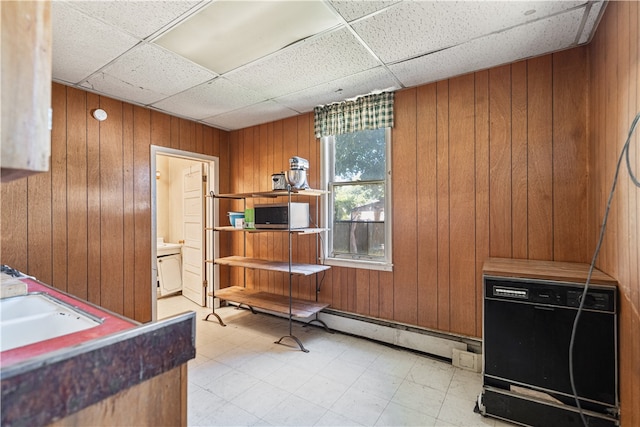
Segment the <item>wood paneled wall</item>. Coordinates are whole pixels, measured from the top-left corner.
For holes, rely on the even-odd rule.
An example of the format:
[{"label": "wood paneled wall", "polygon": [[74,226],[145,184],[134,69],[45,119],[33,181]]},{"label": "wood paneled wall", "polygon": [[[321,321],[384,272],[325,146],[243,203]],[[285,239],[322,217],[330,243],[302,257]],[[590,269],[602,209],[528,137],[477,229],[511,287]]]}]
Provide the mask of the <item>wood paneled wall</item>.
[{"label": "wood paneled wall", "polygon": [[[608,3],[606,11],[593,40],[589,46],[591,82],[589,124],[590,165],[592,172],[590,191],[593,196],[589,210],[592,214],[590,239],[595,240],[600,229],[607,199],[612,185],[617,160],[627,136],[632,121],[640,108],[640,3],[623,1]],[[604,243],[597,263],[598,267],[618,280],[620,297],[620,314],[619,329],[621,416],[623,426],[640,426],[640,324],[640,190],[632,184],[623,162],[609,217]],[[636,128],[635,135],[631,142],[630,159],[636,176],[640,175],[640,129]]]},{"label": "wood paneled wall", "polygon": [[[334,267],[323,276],[320,297],[335,309],[468,336],[481,337],[481,270],[483,260],[490,256],[587,262],[590,252],[588,202],[587,93],[588,73],[586,48],[579,48],[397,92],[395,104],[396,123],[392,133],[393,206],[393,273]],[[269,190],[271,174],[288,168],[287,159],[294,154],[310,159],[310,186],[319,188],[319,142],[314,138],[312,113],[230,133],[231,191]],[[248,238],[248,253],[260,256],[286,256],[286,242],[280,238],[263,235]],[[249,284],[281,293],[285,279],[274,274],[248,273]],[[302,237],[294,240],[294,256],[303,261],[314,259],[314,238]],[[313,297],[314,279],[306,278],[295,281],[294,295]],[[241,280],[239,273],[232,273],[232,281]],[[241,250],[241,243],[235,242],[232,250]]]},{"label": "wood paneled wall", "polygon": [[[52,152],[51,171],[24,179],[2,184],[1,260],[60,289],[141,322],[151,321],[151,227],[150,144],[221,157],[220,188],[224,191],[228,186],[227,162],[229,133],[154,111],[58,84],[53,84],[52,102],[53,106]],[[96,107],[108,111],[108,119],[102,123],[93,119],[91,113]]]}]

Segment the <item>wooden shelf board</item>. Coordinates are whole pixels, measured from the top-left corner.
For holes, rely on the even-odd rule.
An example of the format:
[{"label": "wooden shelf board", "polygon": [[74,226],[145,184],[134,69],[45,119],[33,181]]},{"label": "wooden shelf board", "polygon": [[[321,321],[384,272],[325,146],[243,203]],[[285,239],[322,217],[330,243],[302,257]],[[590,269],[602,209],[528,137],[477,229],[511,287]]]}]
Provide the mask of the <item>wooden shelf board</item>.
[{"label": "wooden shelf board", "polygon": [[[213,228],[217,231],[236,232],[260,233],[269,232],[287,232],[290,230],[284,229],[244,229],[236,228],[232,226],[222,226]],[[325,228],[300,228],[298,229],[292,229],[291,232],[297,234],[317,234],[328,230]]]},{"label": "wooden shelf board", "polygon": [[238,232],[241,231],[247,231],[244,229],[242,229],[231,226],[217,226],[212,228],[217,231]]},{"label": "wooden shelf board", "polygon": [[[239,256],[232,256],[215,259],[213,262],[220,265],[225,265],[235,267],[242,267],[263,270],[274,271],[288,273],[289,271],[289,263],[282,261],[274,261],[254,258],[250,258]],[[294,274],[307,276],[321,272],[329,269],[332,267],[323,265],[293,263],[291,266],[291,273]],[[212,262],[210,259],[205,262]]]},{"label": "wooden shelf board", "polygon": [[[233,286],[217,290],[209,295],[220,299],[245,304],[257,308],[285,314],[289,314],[289,297],[287,296],[274,294],[267,292],[249,289],[239,286]],[[291,302],[291,315],[295,317],[304,318],[310,317],[330,305],[328,304],[292,298]]]},{"label": "wooden shelf board", "polygon": [[[261,192],[235,193],[233,194],[220,194],[213,197],[219,198],[234,199],[257,198],[272,198],[286,196],[289,194],[287,190],[273,190],[275,191]],[[323,190],[311,189],[302,190],[292,189],[291,194],[293,196],[309,196],[318,197],[325,194],[328,194],[328,191]]]}]

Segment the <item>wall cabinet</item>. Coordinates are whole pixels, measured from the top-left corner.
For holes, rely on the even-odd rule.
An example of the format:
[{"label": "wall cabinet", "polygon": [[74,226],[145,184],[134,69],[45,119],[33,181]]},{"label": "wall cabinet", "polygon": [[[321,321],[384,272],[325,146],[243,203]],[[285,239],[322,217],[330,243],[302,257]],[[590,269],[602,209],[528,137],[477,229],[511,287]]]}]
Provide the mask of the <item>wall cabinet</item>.
[{"label": "wall cabinet", "polygon": [[1,127],[2,131],[1,144],[1,180],[5,182],[49,169],[51,149],[51,87],[52,65],[51,4],[47,1],[1,1],[0,5],[1,21],[1,96],[2,110]]},{"label": "wall cabinet", "polygon": [[[246,256],[246,238],[244,247],[245,254],[216,258],[206,261],[221,265],[243,268],[287,273],[289,278],[288,289],[288,295],[280,295],[246,287],[246,282],[241,285],[222,287],[208,294],[223,301],[229,301],[248,306],[253,313],[255,308],[286,315],[289,321],[289,329],[288,334],[280,338],[276,343],[282,343],[286,339],[294,340],[302,351],[309,352],[292,332],[292,318],[303,319],[316,316],[308,322],[318,322],[328,330],[327,326],[317,317],[318,312],[330,305],[317,301],[319,286],[317,274],[330,268],[330,266],[294,262],[292,254],[292,239],[302,235],[316,235],[325,230],[321,228],[304,228],[270,229],[242,229],[229,226],[225,227],[213,227],[213,232],[266,233],[288,233],[288,260],[253,258]],[[246,200],[254,198],[275,198],[287,197],[289,207],[292,197],[303,196],[319,197],[326,192],[319,190],[292,190],[220,195],[211,194],[213,198],[243,200],[246,208]],[[292,282],[294,274],[305,276],[316,275],[316,301],[292,298]],[[221,325],[225,326],[223,320],[215,311],[215,304],[212,304],[212,311],[205,320],[212,316],[216,317]]]}]

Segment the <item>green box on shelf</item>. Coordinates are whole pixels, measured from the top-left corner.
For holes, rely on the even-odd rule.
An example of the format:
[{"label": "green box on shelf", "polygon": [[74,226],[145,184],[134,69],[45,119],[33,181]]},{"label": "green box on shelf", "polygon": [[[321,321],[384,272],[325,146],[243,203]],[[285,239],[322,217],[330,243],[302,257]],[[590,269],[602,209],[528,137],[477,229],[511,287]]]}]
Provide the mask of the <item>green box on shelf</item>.
[{"label": "green box on shelf", "polygon": [[255,227],[254,209],[252,208],[247,208],[249,209],[245,209],[245,228],[252,229],[256,228]]}]

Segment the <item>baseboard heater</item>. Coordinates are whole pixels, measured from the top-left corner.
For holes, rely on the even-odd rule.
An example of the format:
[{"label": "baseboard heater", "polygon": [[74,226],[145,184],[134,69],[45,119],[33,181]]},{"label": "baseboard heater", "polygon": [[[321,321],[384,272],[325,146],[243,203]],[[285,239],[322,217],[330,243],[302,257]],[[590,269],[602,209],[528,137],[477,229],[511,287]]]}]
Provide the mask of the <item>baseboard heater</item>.
[{"label": "baseboard heater", "polygon": [[[318,318],[327,324],[330,329],[352,335],[357,336],[427,354],[450,360],[452,359],[453,349],[464,351],[480,352],[481,346],[480,342],[474,339],[435,332],[403,324],[346,313],[337,310],[327,309],[318,314]],[[287,317],[279,313],[254,308],[254,310],[279,317]],[[226,302],[230,305],[239,305],[234,303]]]}]

